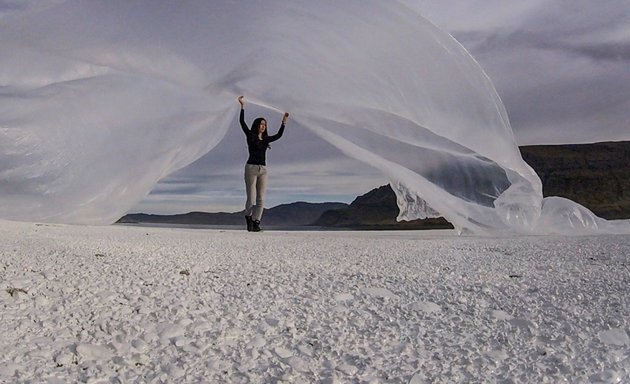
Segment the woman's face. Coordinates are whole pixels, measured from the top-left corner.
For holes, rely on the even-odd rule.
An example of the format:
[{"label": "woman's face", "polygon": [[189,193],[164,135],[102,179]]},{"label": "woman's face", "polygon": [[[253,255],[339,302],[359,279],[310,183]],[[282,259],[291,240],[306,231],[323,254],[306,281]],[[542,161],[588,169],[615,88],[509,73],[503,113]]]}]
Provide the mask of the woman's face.
[{"label": "woman's face", "polygon": [[259,134],[261,134],[266,131],[267,125],[267,124],[265,120],[262,120],[260,123],[258,131]]}]

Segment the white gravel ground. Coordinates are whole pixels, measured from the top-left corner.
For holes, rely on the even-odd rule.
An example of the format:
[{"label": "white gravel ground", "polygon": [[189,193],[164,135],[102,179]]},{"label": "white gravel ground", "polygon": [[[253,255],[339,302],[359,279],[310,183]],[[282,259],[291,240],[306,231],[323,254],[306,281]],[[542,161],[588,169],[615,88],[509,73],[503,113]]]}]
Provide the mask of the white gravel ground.
[{"label": "white gravel ground", "polygon": [[0,382],[37,383],[91,382],[96,383],[228,382],[239,383],[309,382],[370,383],[451,383],[455,382],[542,383],[630,382],[630,236],[564,237],[458,237],[450,232],[268,232],[256,234],[243,231],[197,230],[111,226],[107,228],[0,222]]}]

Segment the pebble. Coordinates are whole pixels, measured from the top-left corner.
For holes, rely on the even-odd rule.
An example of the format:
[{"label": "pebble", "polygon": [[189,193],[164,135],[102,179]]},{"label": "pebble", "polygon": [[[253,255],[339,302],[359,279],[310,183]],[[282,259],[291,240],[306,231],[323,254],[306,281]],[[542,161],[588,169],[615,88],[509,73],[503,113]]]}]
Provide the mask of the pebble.
[{"label": "pebble", "polygon": [[627,333],[624,329],[616,328],[608,330],[599,332],[599,338],[602,343],[610,345],[622,346],[626,346],[626,345],[630,346],[630,339]]},{"label": "pebble", "polygon": [[108,360],[114,355],[112,351],[106,347],[101,345],[89,344],[78,344],[76,347],[77,355],[83,359],[88,360]]}]

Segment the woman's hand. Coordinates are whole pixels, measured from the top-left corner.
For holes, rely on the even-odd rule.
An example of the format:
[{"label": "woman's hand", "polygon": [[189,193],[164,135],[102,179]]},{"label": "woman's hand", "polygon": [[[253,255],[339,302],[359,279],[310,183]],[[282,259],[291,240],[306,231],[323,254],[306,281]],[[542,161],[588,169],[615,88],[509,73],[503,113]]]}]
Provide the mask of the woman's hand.
[{"label": "woman's hand", "polygon": [[282,120],[282,124],[286,124],[289,116],[289,113],[287,112],[285,112],[283,117]]},{"label": "woman's hand", "polygon": [[241,108],[244,108],[244,96],[239,96],[238,99],[239,104],[240,102]]}]

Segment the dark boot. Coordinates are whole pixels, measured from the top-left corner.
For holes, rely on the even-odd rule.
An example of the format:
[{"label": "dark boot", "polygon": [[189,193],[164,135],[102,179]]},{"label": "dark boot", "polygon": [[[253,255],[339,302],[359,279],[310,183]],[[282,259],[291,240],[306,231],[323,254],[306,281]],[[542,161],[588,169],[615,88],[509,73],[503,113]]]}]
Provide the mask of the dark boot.
[{"label": "dark boot", "polygon": [[258,220],[254,220],[253,222],[253,226],[252,231],[255,232],[259,232],[263,230],[260,227],[260,221]]},{"label": "dark boot", "polygon": [[246,214],[245,219],[246,219],[247,231],[249,231],[249,232],[253,231],[253,223],[252,216],[247,216]]}]

